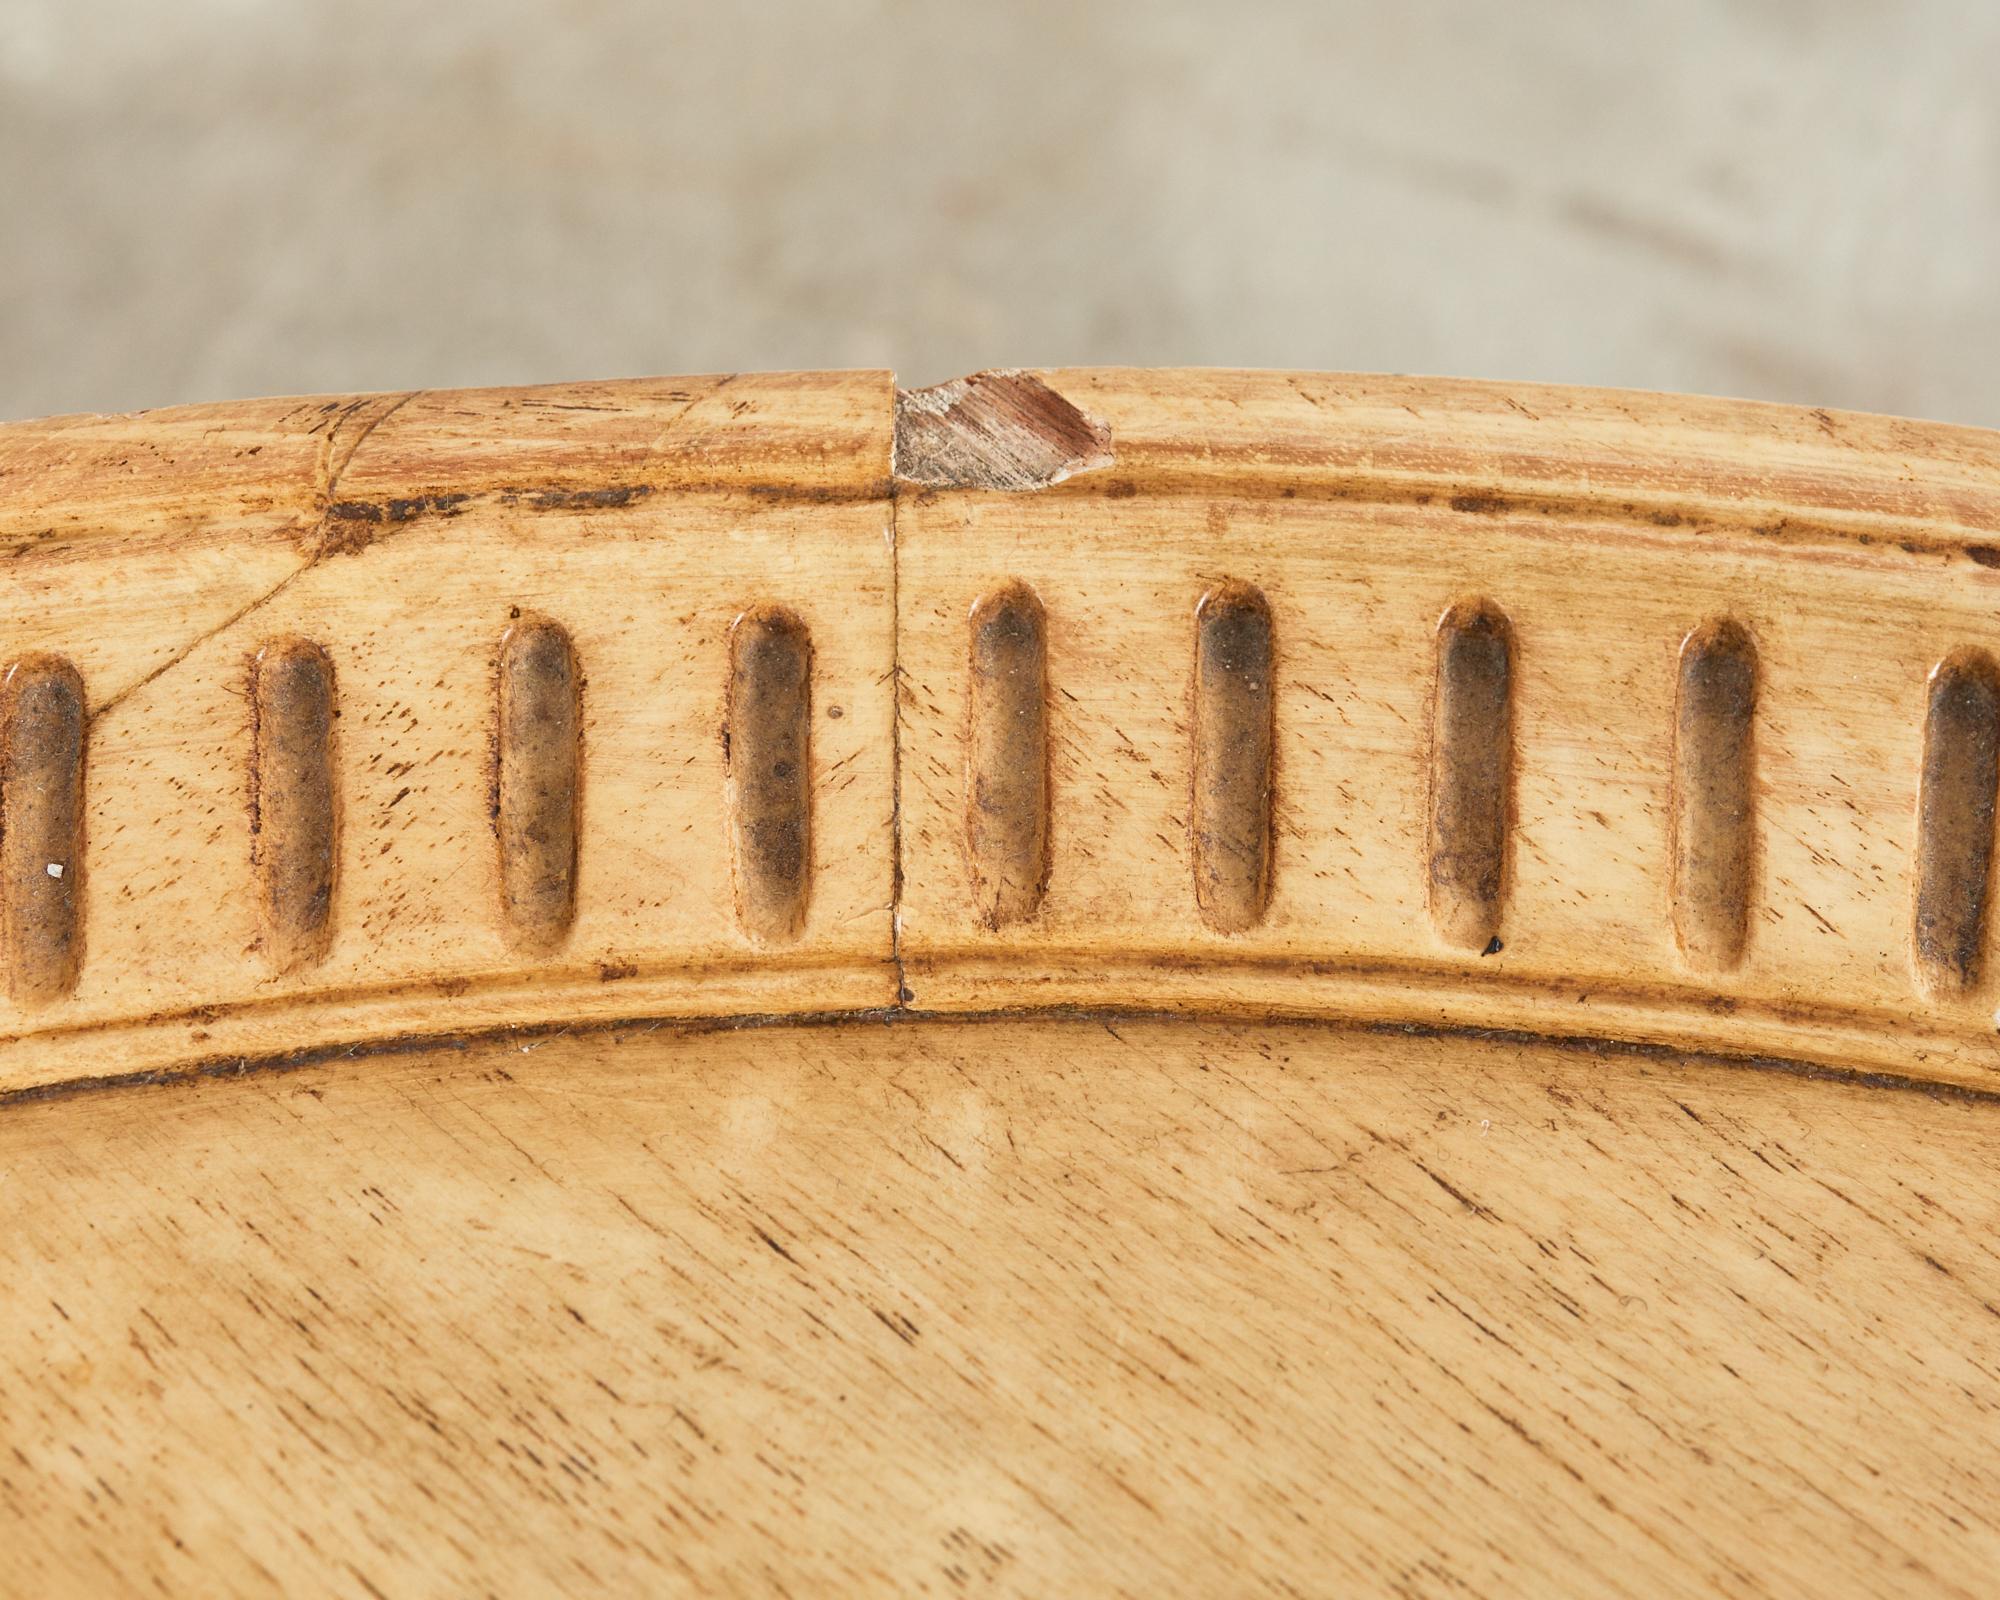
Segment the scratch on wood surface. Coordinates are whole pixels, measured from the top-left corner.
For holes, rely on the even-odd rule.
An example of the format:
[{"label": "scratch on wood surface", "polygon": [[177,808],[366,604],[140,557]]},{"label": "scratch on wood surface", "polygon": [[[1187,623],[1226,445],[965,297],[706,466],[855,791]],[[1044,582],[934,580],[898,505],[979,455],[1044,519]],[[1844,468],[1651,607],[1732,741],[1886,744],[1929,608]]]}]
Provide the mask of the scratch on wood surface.
[{"label": "scratch on wood surface", "polygon": [[[352,532],[331,533],[336,524],[351,529],[351,520],[336,514],[341,503],[334,498],[341,479],[361,447],[383,421],[424,392],[412,391],[387,397],[388,404],[368,414],[345,449],[331,444],[325,479],[317,500],[322,510],[317,521],[300,540],[306,558],[279,581],[217,623],[205,629],[147,674],[111,695],[90,713],[94,723],[108,716],[124,702],[178,666],[204,644],[237,626],[276,598],[329,554],[363,549],[373,538],[356,539]],[[362,410],[358,401],[340,419],[345,422]]]}]

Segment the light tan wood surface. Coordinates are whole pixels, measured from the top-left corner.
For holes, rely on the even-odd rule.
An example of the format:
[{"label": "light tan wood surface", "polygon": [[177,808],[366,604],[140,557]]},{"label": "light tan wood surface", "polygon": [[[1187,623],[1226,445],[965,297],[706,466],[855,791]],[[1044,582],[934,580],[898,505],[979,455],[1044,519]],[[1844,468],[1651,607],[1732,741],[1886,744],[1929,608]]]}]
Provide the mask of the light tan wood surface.
[{"label": "light tan wood surface", "polygon": [[[0,623],[11,662],[73,665],[89,717],[78,862],[20,860],[15,899],[71,909],[33,976],[17,936],[0,1021],[0,1083],[12,1086],[555,1018],[1104,1004],[1405,1021],[1661,1043],[1977,1086],[1999,1083],[1990,967],[1991,623],[2000,573],[2000,448],[1980,431],[1745,404],[1445,382],[1240,372],[993,374],[896,399],[887,374],[726,377],[219,407],[0,427],[0,530],[11,558]],[[525,942],[505,906],[496,825],[501,640],[523,616],[565,629],[575,660],[576,796],[566,922]],[[323,649],[336,691],[334,868],[326,920],[300,945],[261,901],[251,661],[279,641]],[[750,912],[740,809],[754,792],[729,765],[732,624],[759,607],[796,619],[808,658],[795,747],[802,847],[782,911]],[[974,747],[1012,759],[972,727],[972,608],[1018,590],[1039,607],[1043,782],[1014,789],[1027,880],[1000,904],[967,833]],[[1195,811],[1197,608],[1222,591],[1264,606],[1270,683],[1231,703],[1269,722],[1204,789],[1249,809],[1218,832]],[[1505,680],[1459,724],[1438,627],[1465,605],[1505,628]],[[1688,723],[1689,639],[1723,628],[1742,640],[1751,706]],[[1724,872],[1689,871],[1691,827],[1731,843]],[[1934,704],[1932,675],[1949,660],[1967,688]],[[1436,832],[1453,794],[1487,808]],[[1505,773],[1505,783],[1453,789],[1451,773]]]},{"label": "light tan wood surface", "polygon": [[0,1569],[9,1593],[580,1593],[1985,1595],[2000,1554],[2000,1107],[1717,1066],[1299,1026],[1047,1021],[636,1031],[471,1046],[12,1106],[0,1120],[9,1316],[0,1325]]},{"label": "light tan wood surface", "polygon": [[11,1288],[0,1356],[0,1591],[25,1593],[1985,1593],[2000,1549],[2000,1146],[1991,893],[2000,766],[2000,439],[1970,429],[1674,397],[1302,373],[995,372],[908,393],[884,373],[748,375],[200,407],[0,428],[0,1247]]},{"label": "light tan wood surface", "polygon": [[[1999,1083],[1991,983],[1931,991],[1913,955],[1913,901],[1928,677],[1954,651],[1990,648],[2000,577],[2000,450],[1983,432],[1722,402],[1377,378],[1080,372],[1043,375],[1069,400],[1106,424],[1117,460],[1032,495],[932,488],[897,503],[903,879],[899,948],[918,1007],[1128,1003],[1449,1023],[1705,1046],[1984,1085]],[[967,608],[1004,582],[1025,583],[1047,608],[1052,865],[1039,915],[992,930],[967,892],[961,859]],[[1268,910],[1251,925],[1217,930],[1198,914],[1190,837],[1197,605],[1223,583],[1252,584],[1269,599],[1275,663],[1273,829]],[[1758,658],[1746,943],[1734,966],[1689,958],[1674,935],[1676,669],[1687,636],[1720,619],[1747,630]],[[1512,636],[1510,852],[1491,948],[1452,938],[1436,920],[1430,840],[1440,620],[1470,599],[1505,616]]]},{"label": "light tan wood surface", "polygon": [[[277,403],[0,427],[0,537],[12,539],[14,581],[0,590],[0,640],[72,659],[89,700],[88,798],[79,888],[84,953],[73,994],[0,1003],[0,1081],[15,1084],[448,1029],[573,1017],[851,1008],[891,1004],[892,627],[887,478],[892,402],[887,375],[708,378],[526,391]],[[762,948],[739,927],[722,827],[729,626],[757,604],[787,605],[811,627],[818,680],[812,746],[822,796],[812,899],[797,937]],[[503,910],[493,796],[501,640],[523,616],[548,618],[572,637],[584,682],[575,915],[562,940],[523,950]],[[338,875],[319,960],[274,962],[253,864],[251,661],[271,640],[304,639],[327,652],[337,685]]]}]

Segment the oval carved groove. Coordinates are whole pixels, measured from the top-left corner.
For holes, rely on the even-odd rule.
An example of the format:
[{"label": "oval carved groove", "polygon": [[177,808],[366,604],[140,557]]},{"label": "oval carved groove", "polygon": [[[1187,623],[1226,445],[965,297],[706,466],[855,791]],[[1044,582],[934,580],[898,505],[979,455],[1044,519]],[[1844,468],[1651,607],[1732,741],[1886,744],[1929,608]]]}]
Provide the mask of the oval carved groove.
[{"label": "oval carved groove", "polygon": [[264,952],[277,973],[294,972],[322,961],[330,945],[339,853],[339,802],[335,749],[336,689],[332,661],[317,643],[290,637],[265,644],[252,662],[250,699],[253,719],[252,798],[252,845]]},{"label": "oval carved groove", "polygon": [[1192,825],[1195,893],[1204,921],[1217,932],[1240,933],[1260,922],[1270,898],[1274,711],[1272,618],[1265,596],[1253,586],[1231,581],[1208,592],[1197,606]]},{"label": "oval carved groove", "polygon": [[1913,958],[1920,983],[1932,996],[1947,997],[1971,991],[1980,981],[1994,839],[1996,781],[2000,781],[2000,675],[1984,652],[1966,651],[1947,656],[1930,677],[1919,804],[1913,925]]},{"label": "oval carved groove", "polygon": [[1757,838],[1754,739],[1759,673],[1756,646],[1747,631],[1733,620],[1709,620],[1688,634],[1680,650],[1675,725],[1673,924],[1678,945],[1691,966],[1724,971],[1740,963],[1747,937]]},{"label": "oval carved groove", "polygon": [[549,619],[531,618],[512,625],[502,639],[497,683],[498,711],[494,812],[499,852],[502,913],[510,938],[525,951],[546,952],[561,944],[574,920],[580,813],[582,686],[577,657],[568,631]]},{"label": "oval carved groove", "polygon": [[1445,943],[1471,951],[1496,950],[1509,878],[1513,774],[1513,635],[1507,616],[1486,600],[1470,600],[1452,606],[1439,622],[1433,711],[1429,821],[1428,895],[1433,926]]},{"label": "oval carved groove", "polygon": [[1041,904],[1048,883],[1049,803],[1046,615],[1039,599],[1027,586],[1014,582],[978,600],[970,616],[970,671],[966,831],[973,890],[982,920],[992,928],[1031,917]]},{"label": "oval carved groove", "polygon": [[810,888],[811,810],[810,733],[812,651],[808,631],[799,617],[779,607],[759,607],[740,616],[732,628],[727,724],[730,823],[739,919],[746,933],[761,941],[786,941],[797,937],[804,924]]},{"label": "oval carved groove", "polygon": [[4,936],[10,991],[21,1004],[42,1004],[70,993],[78,979],[82,953],[81,892],[84,773],[88,721],[82,680],[71,662],[52,655],[32,655],[12,664],[0,689],[0,847],[0,936]]}]

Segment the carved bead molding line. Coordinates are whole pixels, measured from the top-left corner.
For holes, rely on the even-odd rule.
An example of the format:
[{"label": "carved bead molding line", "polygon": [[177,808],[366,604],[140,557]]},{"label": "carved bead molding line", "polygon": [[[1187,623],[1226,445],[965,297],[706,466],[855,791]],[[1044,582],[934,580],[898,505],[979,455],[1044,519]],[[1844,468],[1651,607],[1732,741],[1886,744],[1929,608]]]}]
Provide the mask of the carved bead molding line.
[{"label": "carved bead molding line", "polygon": [[218,407],[0,426],[0,916],[0,1089],[452,1032],[611,1020],[1061,1007],[1283,1014],[1667,1045],[2000,1089],[1988,911],[2000,786],[2000,448],[1986,433],[1715,402],[1323,375],[1092,371],[989,374],[899,396],[887,374],[775,374]]}]

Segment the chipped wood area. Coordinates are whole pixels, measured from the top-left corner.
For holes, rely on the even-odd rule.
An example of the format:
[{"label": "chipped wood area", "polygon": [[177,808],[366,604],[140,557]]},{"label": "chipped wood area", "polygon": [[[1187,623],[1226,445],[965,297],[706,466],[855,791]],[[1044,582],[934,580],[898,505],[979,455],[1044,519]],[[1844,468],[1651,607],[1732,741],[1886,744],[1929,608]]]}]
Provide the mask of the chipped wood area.
[{"label": "chipped wood area", "polygon": [[897,391],[894,469],[899,480],[930,488],[1018,492],[1046,489],[1074,475],[1115,464],[1109,430],[1035,375],[1016,371],[990,371],[927,388]]},{"label": "chipped wood area", "polygon": [[611,1033],[390,1056],[256,1078],[13,1106],[0,1119],[10,1211],[5,1231],[0,1586],[10,1593],[1299,1594],[1419,1592],[1601,1596],[1988,1593],[1999,1550],[2000,1112],[1993,1106],[1578,1052],[1286,1026],[1043,1022]]}]

